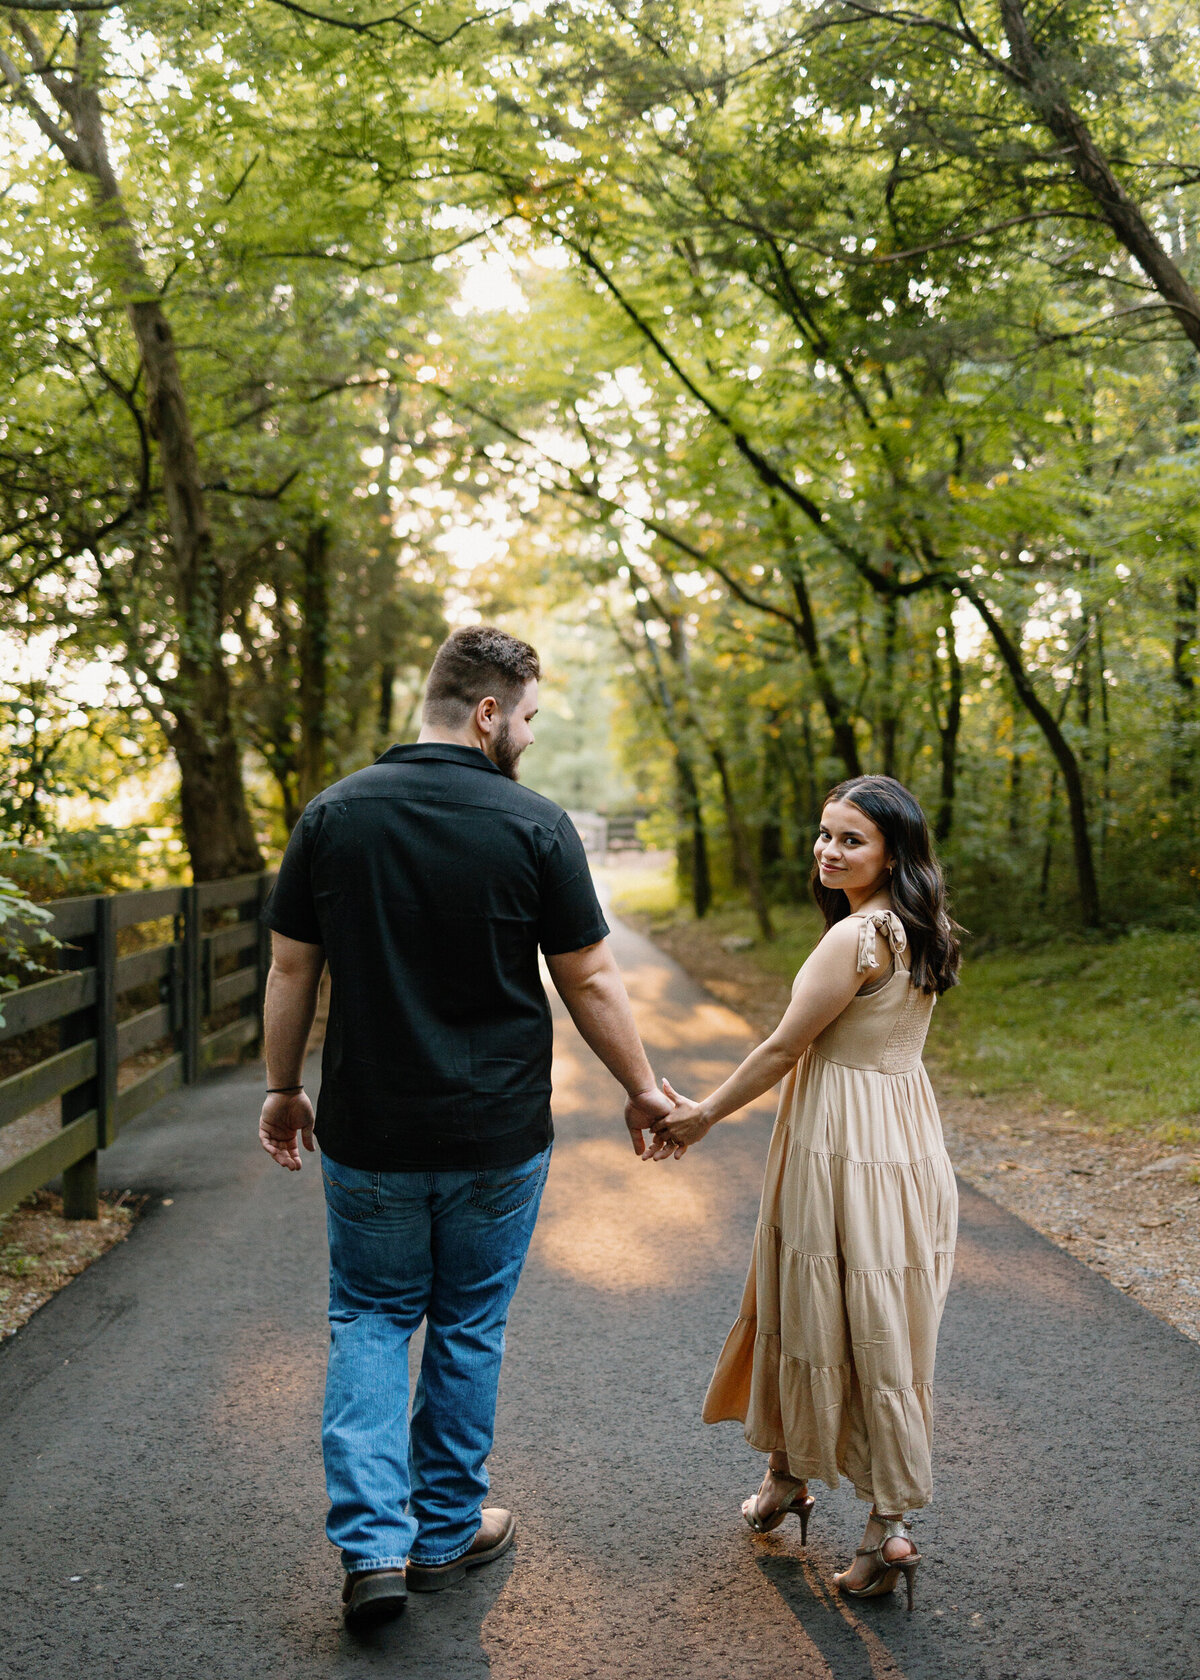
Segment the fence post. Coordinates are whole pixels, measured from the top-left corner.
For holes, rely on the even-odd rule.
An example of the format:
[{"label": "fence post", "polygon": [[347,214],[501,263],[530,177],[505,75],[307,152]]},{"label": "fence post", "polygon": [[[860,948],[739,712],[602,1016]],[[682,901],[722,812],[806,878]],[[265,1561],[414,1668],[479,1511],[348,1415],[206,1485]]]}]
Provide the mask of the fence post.
[{"label": "fence post", "polygon": [[97,1053],[96,1098],[98,1142],[100,1148],[107,1148],[116,1136],[117,1056],[117,1015],[115,901],[112,896],[101,896],[96,901],[96,931],[94,944],[97,994],[96,1005],[96,1031]]},{"label": "fence post", "polygon": [[[63,1093],[60,1102],[61,1123],[65,1126],[95,1109],[100,1130],[100,1084],[99,1007],[103,983],[98,955],[99,903],[98,898],[94,903],[93,931],[63,949],[64,967],[74,970],[96,966],[97,1003],[66,1016],[59,1023],[60,1048],[69,1048],[93,1038],[97,1040],[97,1076]],[[71,1219],[97,1219],[99,1212],[98,1187],[98,1153],[93,1151],[62,1173],[64,1216]]]},{"label": "fence post", "polygon": [[200,1076],[200,1045],[203,1010],[201,991],[201,916],[198,887],[193,886],[184,889],[183,934],[183,1075],[185,1083],[195,1083]]},{"label": "fence post", "polygon": [[262,914],[270,889],[270,877],[265,873],[259,876],[256,909],[258,933],[256,952],[257,986],[256,995],[256,1009],[259,1028],[258,1048],[261,1055],[265,1047],[264,1018],[266,981],[271,961],[271,941],[270,930],[262,920]]},{"label": "fence post", "polygon": [[[173,942],[170,950],[169,969],[166,979],[166,998],[170,1012],[170,1027],[176,1052],[182,1053],[183,1048],[185,971],[184,964],[184,917],[182,908],[173,915]],[[184,901],[181,888],[180,905]]]}]

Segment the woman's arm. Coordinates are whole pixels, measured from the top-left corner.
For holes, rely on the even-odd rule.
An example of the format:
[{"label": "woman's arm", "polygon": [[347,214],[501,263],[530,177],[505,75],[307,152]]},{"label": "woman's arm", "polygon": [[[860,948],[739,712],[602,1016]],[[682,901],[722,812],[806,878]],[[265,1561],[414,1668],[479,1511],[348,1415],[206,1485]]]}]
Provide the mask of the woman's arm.
[{"label": "woman's arm", "polygon": [[718,1089],[698,1103],[679,1097],[664,1079],[664,1092],[678,1104],[670,1115],[653,1122],[655,1150],[645,1158],[660,1160],[674,1154],[677,1159],[691,1144],[699,1141],[715,1123],[740,1110],[775,1084],[789,1071],[817,1035],[840,1015],[863,985],[863,976],[857,969],[859,922],[846,919],[829,930],[803,967],[786,1012],[774,1032],[750,1054]]}]

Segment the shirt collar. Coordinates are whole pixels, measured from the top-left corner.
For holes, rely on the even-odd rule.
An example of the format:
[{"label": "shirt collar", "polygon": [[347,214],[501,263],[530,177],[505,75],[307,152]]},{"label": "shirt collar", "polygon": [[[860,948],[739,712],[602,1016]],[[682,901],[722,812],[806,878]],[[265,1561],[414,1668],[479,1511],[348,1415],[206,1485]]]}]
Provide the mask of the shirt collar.
[{"label": "shirt collar", "polygon": [[445,761],[504,776],[503,772],[479,748],[456,743],[427,742],[394,745],[376,760],[376,764],[390,764],[417,761]]}]

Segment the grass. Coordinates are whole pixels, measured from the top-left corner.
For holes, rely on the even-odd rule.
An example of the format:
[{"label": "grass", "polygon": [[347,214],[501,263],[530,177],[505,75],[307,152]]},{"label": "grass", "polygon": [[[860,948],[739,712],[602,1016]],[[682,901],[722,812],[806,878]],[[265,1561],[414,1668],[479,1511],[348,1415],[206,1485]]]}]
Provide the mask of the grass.
[{"label": "grass", "polygon": [[[1032,948],[991,949],[965,958],[962,984],[938,1001],[926,1058],[932,1070],[974,1096],[1012,1096],[1025,1107],[1054,1109],[1059,1115],[1113,1130],[1151,1132],[1167,1145],[1200,1143],[1200,958],[1194,933],[1139,929],[1109,943],[1066,937]],[[727,938],[754,940],[742,955],[764,971],[789,981],[817,940],[821,925],[816,910],[803,905],[774,911],[778,933],[771,945],[760,941],[748,909],[722,907],[705,920],[714,947]],[[645,914],[663,922],[681,918],[669,861],[651,869],[614,869],[609,882],[614,911]]]},{"label": "grass", "polygon": [[1166,1143],[1200,1142],[1200,965],[1194,933],[1139,930],[1106,944],[1064,939],[1030,950],[993,950],[966,964],[963,985],[942,1000],[935,1063],[976,1094],[1020,1093],[1113,1129],[1153,1130]]}]

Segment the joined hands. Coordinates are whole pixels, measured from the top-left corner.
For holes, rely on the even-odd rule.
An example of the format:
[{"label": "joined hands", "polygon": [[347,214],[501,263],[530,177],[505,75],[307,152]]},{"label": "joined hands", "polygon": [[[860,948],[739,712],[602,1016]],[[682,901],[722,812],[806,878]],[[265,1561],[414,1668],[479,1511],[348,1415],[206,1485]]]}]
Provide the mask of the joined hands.
[{"label": "joined hands", "polygon": [[[636,1153],[644,1160],[681,1159],[691,1145],[700,1141],[715,1122],[706,1115],[701,1105],[677,1093],[664,1077],[661,1091],[650,1089],[630,1096],[626,1103],[625,1118]],[[649,1140],[644,1139],[643,1131],[649,1129]]]}]

